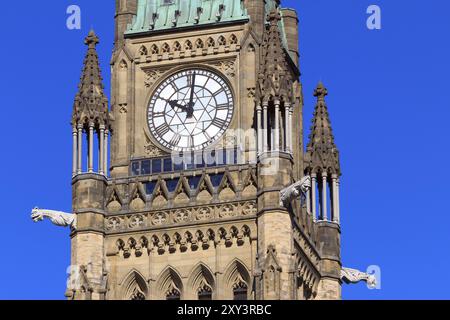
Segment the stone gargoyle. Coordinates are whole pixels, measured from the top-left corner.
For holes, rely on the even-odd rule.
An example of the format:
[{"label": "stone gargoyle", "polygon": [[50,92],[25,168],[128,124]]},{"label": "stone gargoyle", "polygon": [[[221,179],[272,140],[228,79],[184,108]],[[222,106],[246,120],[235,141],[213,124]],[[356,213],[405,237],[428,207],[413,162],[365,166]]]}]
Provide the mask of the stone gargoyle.
[{"label": "stone gargoyle", "polygon": [[31,218],[34,222],[38,222],[42,221],[46,218],[50,220],[54,225],[62,227],[70,227],[76,230],[76,221],[77,223],[76,215],[57,211],[40,209],[35,207],[32,211]]},{"label": "stone gargoyle", "polygon": [[367,273],[365,273],[355,269],[346,268],[342,268],[341,271],[341,280],[345,282],[347,284],[354,284],[358,283],[362,281],[366,282],[369,288],[376,288],[377,286],[377,280],[375,276]]},{"label": "stone gargoyle", "polygon": [[282,206],[287,207],[290,203],[293,200],[297,198],[302,194],[306,194],[307,191],[310,190],[311,186],[311,178],[310,176],[306,176],[301,179],[301,180],[282,190],[281,189],[280,196],[280,206]]}]

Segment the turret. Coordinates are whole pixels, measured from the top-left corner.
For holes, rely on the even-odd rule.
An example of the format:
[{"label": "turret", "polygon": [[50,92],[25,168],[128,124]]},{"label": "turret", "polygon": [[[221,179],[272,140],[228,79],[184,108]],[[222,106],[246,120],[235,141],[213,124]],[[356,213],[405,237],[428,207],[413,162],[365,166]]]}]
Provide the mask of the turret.
[{"label": "turret", "polygon": [[293,86],[293,82],[295,78],[295,72],[288,63],[288,55],[283,47],[279,25],[281,19],[280,10],[277,8],[272,10],[268,16],[268,23],[263,38],[261,54],[256,97],[257,115],[258,143],[258,154],[270,152],[283,152],[290,153],[292,150],[292,141]]},{"label": "turret", "polygon": [[[108,100],[104,92],[103,80],[101,74],[96,47],[100,41],[93,30],[89,34],[84,43],[88,46],[78,92],[76,95],[73,108],[72,124],[73,132],[73,177],[84,172],[92,173],[96,172],[102,175],[106,175],[107,171],[108,137],[110,129],[110,118],[108,106]],[[82,155],[83,151],[83,136],[86,136],[88,145],[87,149],[88,157],[87,167],[83,167]],[[96,134],[98,141],[98,165],[94,166],[94,142]]]},{"label": "turret", "polygon": [[341,299],[341,273],[340,238],[339,180],[341,173],[339,159],[339,152],[335,144],[327,106],[325,101],[328,91],[321,82],[313,93],[317,100],[309,140],[305,157],[305,174],[310,175],[312,182],[311,190],[307,196],[307,209],[312,215],[316,221],[316,238],[321,257],[320,264],[321,279],[319,285],[317,299]]},{"label": "turret", "polygon": [[[321,82],[315,90],[314,95],[317,99],[314,115],[312,120],[311,131],[305,157],[305,174],[310,175],[312,179],[312,188],[310,205],[311,213],[320,220],[328,221],[329,220],[339,223],[340,219],[339,204],[339,179],[341,175],[339,156],[339,152],[335,144],[330,120],[325,98],[328,94],[327,90]],[[319,192],[315,192],[317,188]],[[319,203],[316,202],[320,199]]]},{"label": "turret", "polygon": [[[72,120],[73,134],[73,157],[72,202],[73,212],[76,216],[76,226],[71,234],[72,248],[71,264],[74,268],[66,296],[70,299],[104,299],[106,292],[106,272],[104,264],[104,200],[107,182],[107,168],[108,138],[111,122],[108,106],[108,100],[105,94],[96,48],[99,40],[94,31],[90,31],[84,43],[88,46],[78,92],[75,97]],[[86,137],[88,156],[87,166],[83,167],[82,158],[84,137]],[[98,148],[93,148],[96,135]],[[94,165],[94,158],[98,158],[98,164]],[[96,150],[98,155],[94,157]]]}]

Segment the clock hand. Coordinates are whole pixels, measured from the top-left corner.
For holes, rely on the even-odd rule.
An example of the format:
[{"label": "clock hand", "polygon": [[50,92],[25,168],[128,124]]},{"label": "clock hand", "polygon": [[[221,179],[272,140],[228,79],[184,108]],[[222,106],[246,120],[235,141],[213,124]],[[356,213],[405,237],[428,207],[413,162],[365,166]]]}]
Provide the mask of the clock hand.
[{"label": "clock hand", "polygon": [[172,108],[176,107],[182,110],[182,111],[187,112],[188,110],[188,108],[187,107],[182,105],[178,103],[178,100],[171,100],[160,97],[160,99],[167,102]]},{"label": "clock hand", "polygon": [[187,113],[187,107],[179,104],[177,100],[170,100],[172,101],[168,101],[169,105],[173,108],[176,107],[182,110],[182,111],[186,111]]},{"label": "clock hand", "polygon": [[193,104],[194,96],[194,91],[195,87],[196,73],[194,72],[193,74],[191,87],[190,100],[188,106],[188,118],[191,118],[193,115],[194,109],[193,111],[194,103]]}]

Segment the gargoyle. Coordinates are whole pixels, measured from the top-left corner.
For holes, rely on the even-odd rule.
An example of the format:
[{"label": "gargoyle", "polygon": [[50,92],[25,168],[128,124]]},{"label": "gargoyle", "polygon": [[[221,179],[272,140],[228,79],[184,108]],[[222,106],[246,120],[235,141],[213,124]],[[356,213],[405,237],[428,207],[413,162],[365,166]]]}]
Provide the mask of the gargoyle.
[{"label": "gargoyle", "polygon": [[286,207],[287,207],[292,200],[298,197],[303,193],[304,195],[311,187],[311,180],[310,176],[306,176],[301,179],[301,180],[282,190],[281,189],[280,196],[280,205]]},{"label": "gargoyle", "polygon": [[54,225],[62,227],[67,227],[76,228],[76,215],[57,211],[38,209],[40,208],[34,208],[32,211],[31,217],[34,222],[39,222],[44,220],[44,218],[48,218]]},{"label": "gargoyle", "polygon": [[365,273],[355,269],[346,268],[342,268],[341,271],[341,279],[347,284],[354,284],[358,283],[362,281],[366,282],[369,287],[372,288],[376,288],[377,284],[377,280],[375,276],[367,273]]}]

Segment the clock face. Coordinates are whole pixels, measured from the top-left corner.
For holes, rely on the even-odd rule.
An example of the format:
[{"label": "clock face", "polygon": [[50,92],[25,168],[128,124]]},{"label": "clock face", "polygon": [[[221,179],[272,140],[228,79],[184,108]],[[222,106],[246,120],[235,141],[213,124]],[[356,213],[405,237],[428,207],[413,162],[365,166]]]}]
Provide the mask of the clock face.
[{"label": "clock face", "polygon": [[229,126],[233,115],[234,103],[231,91],[226,82],[218,75],[210,71],[199,69],[192,69],[182,71],[171,76],[161,83],[153,95],[148,110],[148,122],[150,131],[156,140],[163,146],[174,151],[183,151],[202,150],[219,139],[225,132]]}]

